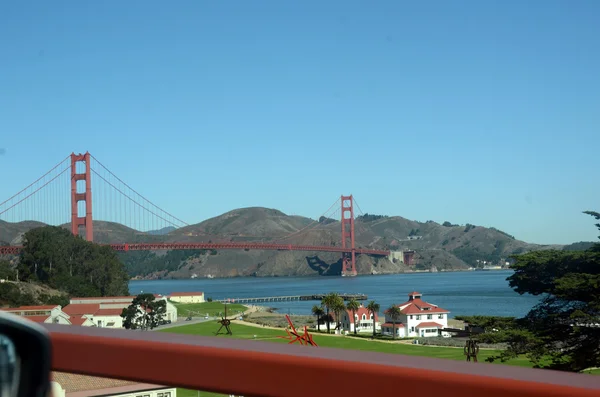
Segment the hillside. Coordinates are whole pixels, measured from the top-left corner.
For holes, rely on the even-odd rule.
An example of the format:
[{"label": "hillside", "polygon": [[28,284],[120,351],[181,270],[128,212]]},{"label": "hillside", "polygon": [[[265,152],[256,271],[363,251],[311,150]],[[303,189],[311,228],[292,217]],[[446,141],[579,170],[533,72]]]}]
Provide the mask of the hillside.
[{"label": "hillside", "polygon": [[[471,225],[453,225],[448,222],[441,224],[432,221],[420,222],[397,216],[390,217],[367,215],[355,219],[356,246],[360,248],[387,249],[394,251],[416,250],[416,268],[426,270],[434,267],[440,270],[462,269],[473,266],[502,263],[512,254],[542,249],[559,248],[563,246],[545,246],[525,243],[497,229]],[[101,243],[132,242],[231,242],[257,241],[308,245],[339,246],[341,241],[341,222],[325,218],[318,220],[297,216],[289,216],[278,210],[258,207],[252,207],[233,210],[219,216],[180,229],[155,231],[144,233],[116,223],[94,221],[95,241]],[[340,254],[317,252],[256,251],[222,250],[218,251],[198,251],[145,252],[133,252],[120,255],[131,276],[171,278],[205,277],[211,275],[218,277],[247,276],[282,276],[327,275],[339,274],[341,267]],[[358,255],[357,265],[359,273],[397,273],[409,270],[403,263],[393,263],[388,259]],[[0,224],[0,241],[17,241],[24,230],[36,224],[5,224]]]}]

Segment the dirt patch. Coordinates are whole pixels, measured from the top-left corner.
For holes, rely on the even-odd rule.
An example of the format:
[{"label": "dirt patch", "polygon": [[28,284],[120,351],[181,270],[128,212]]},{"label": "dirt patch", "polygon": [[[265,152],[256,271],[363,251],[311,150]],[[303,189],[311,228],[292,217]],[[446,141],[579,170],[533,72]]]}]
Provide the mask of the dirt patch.
[{"label": "dirt patch", "polygon": [[[247,322],[270,327],[283,328],[287,327],[288,324],[284,314],[276,313],[271,313],[263,311],[258,312],[254,312],[247,315],[244,319]],[[306,326],[311,327],[315,325],[317,319],[313,316],[291,315],[290,318],[297,329]]]}]

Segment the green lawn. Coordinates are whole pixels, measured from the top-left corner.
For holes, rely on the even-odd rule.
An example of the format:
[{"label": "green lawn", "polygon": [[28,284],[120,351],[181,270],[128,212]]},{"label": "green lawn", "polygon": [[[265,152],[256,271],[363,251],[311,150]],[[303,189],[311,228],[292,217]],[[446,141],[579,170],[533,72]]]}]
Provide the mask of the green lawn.
[{"label": "green lawn", "polygon": [[[421,356],[457,360],[465,360],[462,348],[436,347],[395,343],[387,343],[349,337],[331,336],[320,334],[313,334],[313,338],[319,346],[337,348],[417,356]],[[288,343],[288,341],[277,337],[286,335],[284,330],[257,327],[238,324],[231,324],[233,335],[229,336],[221,335],[220,338],[229,338],[259,340],[277,343]],[[166,329],[157,332],[163,332],[204,336],[213,336],[220,325],[210,322],[205,322]],[[511,360],[502,364],[526,367],[532,367],[531,363],[525,357]],[[178,389],[178,397],[197,397],[199,392],[185,389]],[[496,354],[500,351],[492,350],[480,350],[479,357],[479,362],[485,362],[486,357]],[[223,395],[207,392],[200,392],[200,396],[207,396],[214,397]],[[600,376],[600,369],[596,369],[586,372]]]},{"label": "green lawn", "polygon": [[[462,348],[435,347],[394,343],[386,343],[355,338],[314,334],[313,337],[318,346],[378,352],[441,358],[459,360],[465,360]],[[276,337],[286,335],[283,330],[256,327],[237,324],[232,324],[233,337],[239,339],[247,339],[260,340],[278,343],[288,343],[284,340]],[[213,336],[220,325],[208,322],[169,328],[159,332],[165,332],[206,336]],[[522,359],[511,360],[506,364],[519,366],[532,367],[527,359]],[[499,352],[494,350],[480,350],[479,361],[485,361],[485,358]],[[230,337],[225,335],[219,337]]]},{"label": "green lawn", "polygon": [[[178,303],[170,301],[178,308],[178,317],[186,317],[189,315],[196,317],[209,315],[210,316],[218,316],[223,314],[225,305],[219,302],[189,303]],[[239,304],[227,304],[227,311],[228,317],[244,312],[247,308],[246,306]]]}]

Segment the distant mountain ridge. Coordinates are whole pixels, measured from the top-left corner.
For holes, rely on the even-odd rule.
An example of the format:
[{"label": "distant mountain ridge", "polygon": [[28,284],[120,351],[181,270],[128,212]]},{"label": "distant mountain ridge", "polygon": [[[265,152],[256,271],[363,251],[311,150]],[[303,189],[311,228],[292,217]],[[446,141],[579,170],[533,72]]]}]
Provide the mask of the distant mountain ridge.
[{"label": "distant mountain ridge", "polygon": [[[523,242],[500,230],[473,225],[457,225],[446,222],[440,224],[433,221],[422,222],[414,221],[398,216],[365,215],[355,219],[355,234],[356,246],[360,248],[387,249],[394,251],[416,250],[416,269],[453,270],[482,265],[503,263],[510,255],[540,249],[563,249],[562,245],[540,245]],[[339,246],[341,241],[341,228],[339,220],[324,218],[316,220],[300,216],[292,216],[275,209],[257,207],[236,209],[196,224],[177,229],[169,227],[148,232],[141,232],[116,223],[100,221],[94,221],[94,240],[99,243],[150,242],[237,242],[252,241],[324,246]],[[232,276],[283,276],[319,274],[323,275],[338,274],[341,267],[340,254],[319,252],[253,251],[224,250],[219,252],[126,253],[122,255],[132,276],[149,277]],[[388,259],[359,255],[357,265],[359,273],[396,273],[410,270],[407,266],[397,261],[393,262]],[[0,221],[0,241],[18,244],[23,232],[43,224],[35,222],[9,223]]]},{"label": "distant mountain ridge", "polygon": [[177,229],[173,226],[168,226],[160,229],[156,230],[147,231],[146,233],[150,235],[165,235]]}]

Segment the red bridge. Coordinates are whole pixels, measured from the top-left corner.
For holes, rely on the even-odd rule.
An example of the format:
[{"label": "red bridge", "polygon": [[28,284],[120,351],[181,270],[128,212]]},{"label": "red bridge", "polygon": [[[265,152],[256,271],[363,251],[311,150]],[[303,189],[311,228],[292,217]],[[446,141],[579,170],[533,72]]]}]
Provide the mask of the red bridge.
[{"label": "red bridge", "polygon": [[[66,158],[37,180],[4,202],[0,203],[0,220],[13,223],[37,221],[48,225],[64,225],[70,223],[72,234],[84,236],[87,241],[94,241],[94,230],[93,219],[122,224],[130,228],[127,232],[133,237],[140,235],[150,236],[167,227],[182,228],[190,225],[158,207],[140,194],[119,178],[88,152],[84,154],[72,154]],[[355,244],[354,199],[351,195],[340,197],[323,216],[327,218],[334,218],[337,211],[341,220],[341,246],[329,246],[293,245],[284,241],[299,237],[310,231],[324,226],[317,220],[285,237],[273,237],[267,242],[177,243],[133,243],[109,244],[116,250],[122,251],[145,250],[210,249],[220,250],[227,249],[308,251],[333,252],[340,253],[342,257],[342,276],[356,276],[356,255],[388,256],[390,251],[357,248]],[[23,248],[20,246],[0,246],[0,254],[16,254]],[[410,252],[404,260],[409,263],[412,257]],[[94,177],[94,196],[92,196],[92,173]],[[265,236],[256,236],[257,239],[265,239]]]}]

